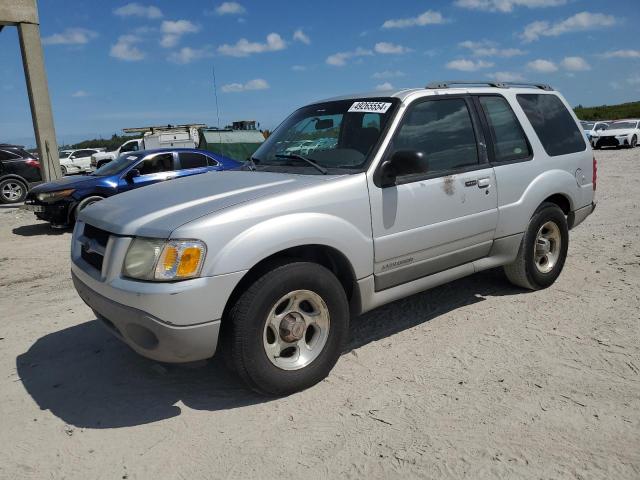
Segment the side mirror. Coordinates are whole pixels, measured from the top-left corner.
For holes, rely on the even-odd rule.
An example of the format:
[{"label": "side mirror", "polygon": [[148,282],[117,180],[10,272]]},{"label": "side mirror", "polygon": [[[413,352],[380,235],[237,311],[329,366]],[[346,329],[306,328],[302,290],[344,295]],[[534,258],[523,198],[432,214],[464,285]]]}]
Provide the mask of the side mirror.
[{"label": "side mirror", "polygon": [[424,152],[411,150],[401,150],[395,152],[389,160],[385,160],[381,165],[378,174],[378,180],[381,187],[383,188],[396,185],[396,181],[398,176],[414,174],[427,173],[429,169],[428,161]]},{"label": "side mirror", "polygon": [[125,179],[130,182],[134,180],[133,179],[140,176],[140,172],[138,169],[134,168],[130,170],[125,174]]},{"label": "side mirror", "polygon": [[397,185],[396,184],[397,176],[396,170],[392,161],[393,160],[384,160],[381,165],[378,172],[378,182],[381,188],[385,188]]}]

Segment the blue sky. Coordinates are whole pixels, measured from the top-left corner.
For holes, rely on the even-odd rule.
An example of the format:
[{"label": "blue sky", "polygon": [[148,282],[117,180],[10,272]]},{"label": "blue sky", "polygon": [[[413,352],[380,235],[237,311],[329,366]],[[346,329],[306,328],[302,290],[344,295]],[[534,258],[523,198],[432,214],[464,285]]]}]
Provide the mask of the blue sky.
[{"label": "blue sky", "polygon": [[[306,103],[329,96],[388,87],[416,87],[438,79],[486,79],[546,81],[561,91],[571,104],[593,105],[640,100],[640,41],[636,33],[640,24],[639,0],[462,0],[432,1],[328,0],[317,2],[276,0],[227,2],[207,0],[117,2],[69,0],[39,0],[39,11],[49,85],[59,142],[74,142],[91,136],[108,136],[122,128],[155,124],[200,122],[217,125],[212,73],[215,64],[222,125],[237,119],[257,119],[263,128],[274,128],[291,110]],[[32,128],[16,29],[7,27],[0,34],[0,140],[32,144]]]}]

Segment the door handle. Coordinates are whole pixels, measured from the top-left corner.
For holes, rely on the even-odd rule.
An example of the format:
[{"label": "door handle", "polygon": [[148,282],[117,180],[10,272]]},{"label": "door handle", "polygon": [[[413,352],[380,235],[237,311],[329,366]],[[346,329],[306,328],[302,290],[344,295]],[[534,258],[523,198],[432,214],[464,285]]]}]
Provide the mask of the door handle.
[{"label": "door handle", "polygon": [[482,178],[477,180],[477,184],[478,188],[488,188],[490,185],[490,178],[488,177],[484,178]]}]

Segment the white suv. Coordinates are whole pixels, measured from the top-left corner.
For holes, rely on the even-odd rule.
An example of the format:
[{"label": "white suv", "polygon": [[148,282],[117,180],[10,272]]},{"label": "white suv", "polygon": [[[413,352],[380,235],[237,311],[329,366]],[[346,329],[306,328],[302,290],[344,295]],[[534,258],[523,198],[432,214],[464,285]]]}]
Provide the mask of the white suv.
[{"label": "white suv", "polygon": [[[78,293],[113,333],[145,357],[167,362],[186,362],[210,358],[218,348],[252,389],[269,394],[286,394],[311,386],[328,375],[348,340],[350,316],[482,270],[503,266],[509,281],[528,290],[551,286],[560,274],[568,254],[569,230],[582,222],[595,208],[596,164],[590,147],[574,114],[561,96],[546,85],[479,84],[459,85],[444,81],[424,88],[339,97],[304,106],[289,116],[258,149],[243,171],[228,171],[174,180],[119,195],[89,206],[80,213],[72,240],[72,277]],[[315,140],[317,147],[304,156],[288,149],[306,140]]]}]

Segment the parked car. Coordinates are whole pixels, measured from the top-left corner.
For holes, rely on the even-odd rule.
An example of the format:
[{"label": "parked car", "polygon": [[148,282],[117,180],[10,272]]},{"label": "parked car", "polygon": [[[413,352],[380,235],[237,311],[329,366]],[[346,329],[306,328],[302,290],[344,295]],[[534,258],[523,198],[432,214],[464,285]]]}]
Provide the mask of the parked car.
[{"label": "parked car", "polygon": [[0,144],[0,203],[7,204],[12,204],[22,202],[25,198],[29,189],[38,184],[42,181],[40,162],[31,154],[24,150],[22,146],[7,144]]},{"label": "parked car", "polygon": [[[500,83],[459,87],[446,82],[380,96],[380,92],[332,99],[304,106],[289,116],[257,150],[244,170],[177,180],[106,200],[81,211],[72,239],[72,277],[79,295],[114,334],[144,356],[164,362],[187,362],[210,358],[218,349],[252,389],[269,394],[287,394],[310,386],[325,378],[345,348],[350,316],[482,270],[502,266],[512,284],[534,290],[549,287],[559,277],[566,259],[570,232],[595,209],[596,161],[573,112],[560,94],[546,85],[517,86]],[[331,129],[339,131],[334,147],[305,156],[285,153],[287,143],[307,135],[305,125],[320,136]]]},{"label": "parked car", "polygon": [[601,132],[605,131],[608,128],[609,124],[608,122],[600,121],[595,122],[581,121],[581,124],[587,138],[593,147],[595,147],[598,138]]},{"label": "parked car", "polygon": [[106,164],[126,153],[136,152],[144,149],[144,144],[142,138],[139,138],[126,141],[114,151],[97,152],[91,156],[90,165],[91,170],[94,171]]},{"label": "parked car", "polygon": [[91,172],[91,156],[105,149],[93,148],[86,148],[88,149],[66,150],[62,150],[59,155],[61,172],[63,176],[65,175],[86,172]]},{"label": "parked car", "polygon": [[156,183],[177,178],[233,168],[238,168],[240,164],[228,158],[195,149],[157,149],[137,152],[121,157],[116,161],[105,165],[90,175],[78,177],[68,177],[40,185],[30,192],[25,202],[24,209],[33,211],[37,218],[50,222],[53,226],[62,227],[73,224],[79,212],[89,205],[114,195]]},{"label": "parked car", "polygon": [[636,119],[631,119],[629,120],[622,120],[611,122],[606,130],[599,135],[595,148],[598,149],[604,147],[622,147],[633,148],[637,146],[638,141],[640,138],[640,120]]}]

